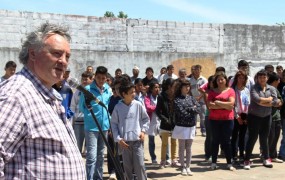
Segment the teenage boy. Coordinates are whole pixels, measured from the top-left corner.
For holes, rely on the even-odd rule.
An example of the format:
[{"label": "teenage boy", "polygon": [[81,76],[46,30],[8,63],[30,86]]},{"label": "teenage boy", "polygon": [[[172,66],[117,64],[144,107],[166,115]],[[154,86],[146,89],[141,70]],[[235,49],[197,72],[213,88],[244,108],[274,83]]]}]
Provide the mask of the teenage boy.
[{"label": "teenage boy", "polygon": [[[81,152],[82,152],[83,142],[85,137],[84,134],[84,117],[83,113],[79,110],[79,103],[81,92],[78,90],[76,90],[72,98],[70,108],[73,113],[74,111],[73,122],[73,127],[77,142],[78,147]],[[81,85],[85,87],[86,86],[92,83],[93,79],[93,73],[87,71],[81,74]]]},{"label": "teenage boy", "polygon": [[[87,180],[99,179],[103,179],[103,173],[104,151],[104,143],[103,138],[99,132],[99,130],[90,113],[85,104],[85,98],[83,92],[80,97],[79,109],[84,113],[84,123],[86,146],[87,151],[86,158],[86,166]],[[96,70],[95,75],[95,80],[89,85],[84,87],[89,91],[96,96],[98,100],[99,100],[107,106],[108,106],[112,93],[110,87],[106,82],[107,76],[107,68],[103,66],[99,66]],[[104,136],[106,137],[108,129],[110,128],[108,117],[109,115],[107,110],[92,100],[91,105],[96,117],[98,122],[101,126]]]},{"label": "teenage boy", "polygon": [[135,88],[132,83],[120,84],[119,92],[123,100],[117,104],[114,109],[112,114],[111,123],[111,127],[113,132],[113,136],[116,142],[118,142],[122,154],[123,160],[123,164],[127,179],[132,179],[134,171],[138,179],[143,180],[147,179],[144,163],[144,149],[143,144],[145,133],[148,129],[150,120],[145,109],[140,102],[134,100],[135,94]]},{"label": "teenage boy", "polygon": [[4,76],[1,77],[0,82],[4,81],[11,77],[11,76],[15,74],[17,65],[16,64],[14,61],[8,61],[5,66],[5,72]]}]

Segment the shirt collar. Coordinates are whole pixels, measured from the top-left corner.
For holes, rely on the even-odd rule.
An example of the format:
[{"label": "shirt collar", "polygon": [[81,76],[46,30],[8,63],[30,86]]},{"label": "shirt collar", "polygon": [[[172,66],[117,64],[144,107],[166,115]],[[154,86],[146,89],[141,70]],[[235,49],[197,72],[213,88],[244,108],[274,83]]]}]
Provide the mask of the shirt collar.
[{"label": "shirt collar", "polygon": [[21,72],[26,78],[30,80],[35,87],[43,97],[44,98],[47,100],[51,99],[53,100],[58,99],[56,100],[62,101],[62,98],[60,94],[53,88],[49,89],[45,86],[43,84],[27,67],[23,67],[23,70],[22,68]]},{"label": "shirt collar", "polygon": [[91,88],[95,89],[101,93],[105,91],[108,87],[107,83],[104,83],[104,84],[102,88],[102,89],[98,87],[95,80],[90,84],[90,88]]},{"label": "shirt collar", "polygon": [[[256,83],[257,87],[262,90],[261,86],[259,85],[261,84]],[[267,83],[266,86],[266,90],[270,88],[269,87]]]}]

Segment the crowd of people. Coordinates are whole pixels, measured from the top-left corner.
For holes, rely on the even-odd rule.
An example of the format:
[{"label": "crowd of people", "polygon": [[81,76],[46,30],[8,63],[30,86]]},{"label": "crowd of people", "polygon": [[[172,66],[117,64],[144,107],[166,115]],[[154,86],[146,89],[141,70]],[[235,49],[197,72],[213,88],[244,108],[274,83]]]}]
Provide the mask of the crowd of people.
[{"label": "crowd of people", "polygon": [[[70,36],[63,27],[45,23],[40,28],[28,35],[27,39],[24,43],[19,57],[24,66],[22,70],[15,74],[17,64],[13,61],[7,62],[0,84],[0,118],[1,122],[0,135],[0,178],[11,179],[15,178],[22,179],[103,179],[104,149],[108,145],[108,167],[109,179],[120,179],[121,168],[125,179],[147,179],[144,153],[145,136],[148,136],[148,152],[151,158],[151,163],[156,164],[162,169],[168,167],[180,168],[183,176],[192,176],[191,166],[192,154],[191,149],[198,130],[196,126],[199,119],[201,135],[205,138],[204,153],[205,161],[209,163],[209,169],[214,170],[218,168],[217,161],[219,151],[225,156],[228,170],[234,171],[238,165],[249,171],[251,164],[252,152],[258,138],[260,143],[260,157],[264,166],[272,169],[274,163],[282,163],[285,159],[285,113],[285,106],[283,102],[285,95],[285,73],[282,66],[277,66],[275,73],[273,65],[267,65],[253,77],[249,76],[249,63],[245,60],[239,60],[238,69],[234,76],[228,77],[224,67],[217,67],[215,73],[207,78],[202,76],[202,66],[198,64],[191,67],[191,72],[187,72],[184,68],[179,69],[178,75],[174,75],[174,65],[169,65],[160,69],[160,74],[155,78],[153,67],[147,67],[145,71],[145,77],[140,78],[140,68],[135,66],[132,71],[132,75],[124,74],[120,68],[116,69],[113,77],[106,67],[99,66],[94,70],[93,66],[87,66],[86,71],[81,74],[81,85],[95,97],[97,101],[90,101],[81,90],[70,87],[68,82],[70,71],[67,67],[70,55]],[[155,137],[161,140],[161,156],[157,157],[155,153]],[[276,147],[282,131],[283,135],[280,148]],[[86,159],[85,169],[81,158],[82,154]]]}]

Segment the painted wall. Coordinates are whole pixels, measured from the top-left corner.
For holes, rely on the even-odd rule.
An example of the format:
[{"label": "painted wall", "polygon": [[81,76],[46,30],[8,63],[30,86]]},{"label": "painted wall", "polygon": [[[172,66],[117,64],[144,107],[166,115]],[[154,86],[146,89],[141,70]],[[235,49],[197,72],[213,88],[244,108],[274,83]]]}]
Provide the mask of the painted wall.
[{"label": "painted wall", "polygon": [[[0,10],[0,21],[1,25],[0,32],[0,67],[4,67],[5,63],[10,60],[16,61],[19,66],[18,71],[21,66],[18,61],[18,54],[22,43],[27,33],[31,31],[42,23],[48,21],[53,23],[64,24],[70,27],[70,31],[72,38],[71,48],[72,52],[70,67],[72,76],[79,77],[87,65],[91,65],[95,67],[102,65],[106,66],[113,76],[115,69],[120,68],[126,73],[131,74],[133,66],[137,65],[140,69],[140,76],[145,77],[145,69],[149,66],[153,67],[156,75],[159,74],[160,68],[172,64],[175,66],[176,74],[180,68],[186,68],[190,74],[190,67],[195,64],[202,64],[202,75],[207,76],[212,74],[217,66],[225,66],[228,75],[233,75],[237,68],[237,63],[238,59],[247,59],[251,64],[251,73],[252,75],[267,64],[278,65],[285,65],[284,56],[285,45],[284,38],[285,27],[276,26],[246,25],[236,24],[217,24],[184,22],[162,21],[153,21],[138,19],[126,19],[71,15],[15,11]],[[5,71],[1,68],[0,72],[2,75]]]}]

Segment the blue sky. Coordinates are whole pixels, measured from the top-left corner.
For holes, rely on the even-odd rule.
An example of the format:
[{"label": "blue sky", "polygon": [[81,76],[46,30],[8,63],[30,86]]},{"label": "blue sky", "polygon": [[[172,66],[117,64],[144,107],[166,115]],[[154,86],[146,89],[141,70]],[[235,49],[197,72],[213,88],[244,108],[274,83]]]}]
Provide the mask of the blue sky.
[{"label": "blue sky", "polygon": [[152,20],[161,20],[170,21],[191,22],[214,23],[248,24],[275,25],[279,23],[285,22],[285,0],[279,0],[270,1],[266,0],[80,0],[4,0],[0,0],[0,9],[11,10],[17,10],[37,12],[43,12],[78,15],[95,16],[102,17],[106,11],[112,11],[116,16],[120,10],[128,14],[129,18],[138,18]]}]

